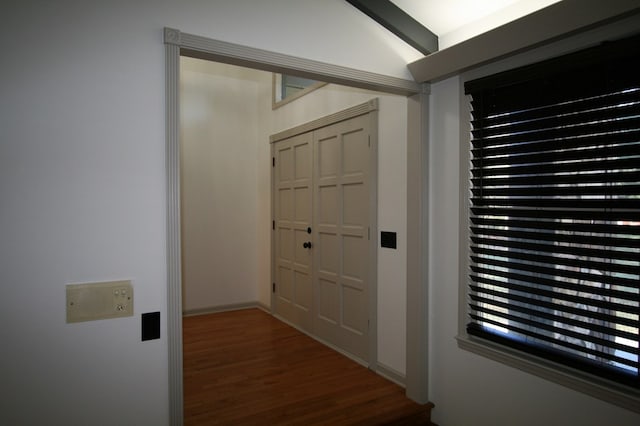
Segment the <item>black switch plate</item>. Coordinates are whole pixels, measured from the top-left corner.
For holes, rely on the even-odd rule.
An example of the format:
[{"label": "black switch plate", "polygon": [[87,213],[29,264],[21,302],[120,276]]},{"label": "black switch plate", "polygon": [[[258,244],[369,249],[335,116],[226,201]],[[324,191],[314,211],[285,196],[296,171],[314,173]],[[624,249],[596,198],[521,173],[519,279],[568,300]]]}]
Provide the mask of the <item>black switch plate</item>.
[{"label": "black switch plate", "polygon": [[381,231],[381,247],[395,249],[397,248],[397,245],[396,232],[393,232]]},{"label": "black switch plate", "polygon": [[150,313],[142,313],[142,341],[152,340],[160,338],[160,312],[154,312]]}]

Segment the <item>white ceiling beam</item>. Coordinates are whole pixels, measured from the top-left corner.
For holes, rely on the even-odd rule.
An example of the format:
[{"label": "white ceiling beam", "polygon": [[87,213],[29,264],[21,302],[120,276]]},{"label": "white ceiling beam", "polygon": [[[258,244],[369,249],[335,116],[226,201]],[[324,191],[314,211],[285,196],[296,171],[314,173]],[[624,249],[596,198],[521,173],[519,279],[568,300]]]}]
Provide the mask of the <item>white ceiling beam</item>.
[{"label": "white ceiling beam", "polygon": [[430,82],[439,80],[479,65],[555,41],[561,38],[602,24],[609,23],[634,15],[640,14],[640,3],[636,0],[563,0],[538,11],[465,41],[427,56],[407,65],[416,82]]}]

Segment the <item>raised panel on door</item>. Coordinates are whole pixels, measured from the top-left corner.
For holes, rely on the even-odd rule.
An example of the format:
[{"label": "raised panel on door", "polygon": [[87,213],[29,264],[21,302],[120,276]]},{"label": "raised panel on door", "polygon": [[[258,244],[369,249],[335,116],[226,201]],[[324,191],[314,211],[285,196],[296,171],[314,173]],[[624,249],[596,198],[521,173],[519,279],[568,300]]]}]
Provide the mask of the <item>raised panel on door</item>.
[{"label": "raised panel on door", "polygon": [[303,246],[312,239],[307,231],[312,223],[312,199],[313,195],[312,180],[312,139],[310,134],[293,137],[274,144],[274,203],[275,277],[274,312],[286,320],[307,331],[312,331],[313,288],[312,271],[312,250]]},{"label": "raised panel on door", "polygon": [[320,338],[366,361],[369,357],[369,261],[369,229],[370,221],[369,212],[370,176],[369,117],[364,115],[314,131],[314,163],[315,167],[314,194],[314,211],[315,215],[314,238],[317,242],[315,253],[316,305],[314,320],[314,332]]}]

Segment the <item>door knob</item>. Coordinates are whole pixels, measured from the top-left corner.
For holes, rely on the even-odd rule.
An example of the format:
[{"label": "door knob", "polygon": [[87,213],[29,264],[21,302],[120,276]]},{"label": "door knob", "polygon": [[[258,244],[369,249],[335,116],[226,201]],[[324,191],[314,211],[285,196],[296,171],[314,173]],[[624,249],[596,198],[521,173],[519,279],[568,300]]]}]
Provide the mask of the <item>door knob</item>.
[{"label": "door knob", "polygon": [[303,247],[309,249],[312,247],[312,243],[309,241],[310,242],[305,242],[303,243]]}]

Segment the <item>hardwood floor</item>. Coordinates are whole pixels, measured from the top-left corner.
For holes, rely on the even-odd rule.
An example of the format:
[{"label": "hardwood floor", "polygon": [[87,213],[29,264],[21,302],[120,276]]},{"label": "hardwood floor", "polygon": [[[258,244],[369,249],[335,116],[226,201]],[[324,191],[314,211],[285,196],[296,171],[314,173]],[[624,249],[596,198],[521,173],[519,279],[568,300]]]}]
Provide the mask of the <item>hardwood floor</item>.
[{"label": "hardwood floor", "polygon": [[406,398],[402,388],[258,309],[244,310],[189,317],[183,319],[184,361],[184,397],[185,425],[429,425],[430,406],[421,406]]}]

